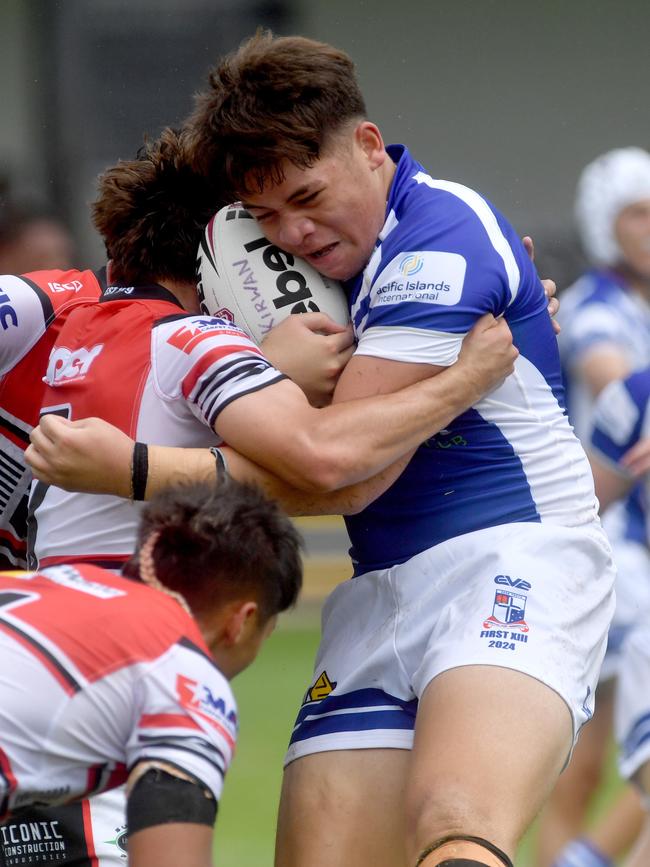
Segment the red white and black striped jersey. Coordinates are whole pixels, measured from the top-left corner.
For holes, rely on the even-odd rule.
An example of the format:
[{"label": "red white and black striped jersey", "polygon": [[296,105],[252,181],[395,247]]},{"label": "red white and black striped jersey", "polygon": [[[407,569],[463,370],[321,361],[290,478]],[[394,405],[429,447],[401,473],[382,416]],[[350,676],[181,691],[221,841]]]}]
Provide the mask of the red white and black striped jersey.
[{"label": "red white and black striped jersey", "polygon": [[[50,354],[42,412],[56,412],[75,419],[98,415],[136,439],[151,444],[197,447],[217,445],[219,441],[213,427],[220,411],[235,399],[284,379],[244,332],[225,320],[185,313],[171,293],[159,286],[131,287],[107,287],[99,303],[77,311],[68,318]],[[40,567],[81,560],[117,569],[132,553],[140,506],[119,497],[70,493],[40,484],[33,488],[30,503],[29,545]]]},{"label": "red white and black striped jersey", "polygon": [[68,314],[78,307],[98,300],[104,283],[103,272],[68,270],[30,272],[22,276],[0,275],[0,562],[25,567],[25,543],[28,491],[32,476],[24,461],[24,451],[29,442],[29,435],[38,418],[44,389],[43,379],[50,350]]},{"label": "red white and black striped jersey", "polygon": [[228,683],[214,664],[196,623],[170,595],[90,565],[67,565],[32,573],[0,573],[0,657],[4,661],[0,688],[0,820],[23,808],[67,803],[123,784],[131,768],[145,758],[169,762],[201,781],[218,800],[235,745],[237,730],[236,705]]}]

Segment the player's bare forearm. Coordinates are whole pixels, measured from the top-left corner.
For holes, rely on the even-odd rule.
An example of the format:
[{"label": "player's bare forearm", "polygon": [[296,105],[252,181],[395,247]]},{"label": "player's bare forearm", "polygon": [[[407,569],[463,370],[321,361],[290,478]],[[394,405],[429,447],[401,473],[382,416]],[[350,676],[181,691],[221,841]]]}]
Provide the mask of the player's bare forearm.
[{"label": "player's bare forearm", "polygon": [[388,489],[399,476],[410,460],[411,453],[405,455],[382,471],[364,481],[329,492],[304,491],[292,486],[275,475],[231,449],[227,448],[223,450],[227,458],[230,473],[236,480],[258,485],[270,497],[278,501],[289,515],[296,516],[334,514],[350,515],[358,513]]},{"label": "player's bare forearm", "polygon": [[[45,482],[68,490],[128,497],[131,493],[131,462],[135,441],[105,420],[92,418],[72,422],[55,415],[45,417],[32,433],[32,443],[28,451],[28,458],[36,477]],[[299,490],[230,448],[223,447],[231,476],[238,480],[258,485],[291,515],[352,514],[361,510],[387,489],[399,475],[408,461],[408,456],[366,481],[329,493],[308,492]],[[148,473],[144,498],[149,499],[163,489],[177,483],[216,480],[217,468],[215,458],[207,448],[186,448],[149,445],[148,450]]]},{"label": "player's bare forearm", "polygon": [[[507,324],[488,315],[481,319],[464,340],[458,361],[447,370],[424,364],[401,365],[397,362],[382,362],[392,369],[407,370],[411,380],[395,378],[385,387],[387,377],[359,375],[368,365],[354,357],[343,372],[336,391],[334,404],[321,410],[310,408],[302,394],[292,383],[285,381],[232,402],[223,409],[216,422],[217,433],[240,452],[303,491],[331,491],[360,482],[382,471],[443,428],[511,373],[517,353]],[[341,387],[347,390],[342,400],[338,399]]]},{"label": "player's bare forearm", "polygon": [[131,867],[187,867],[215,867],[212,857],[213,837],[213,829],[206,825],[174,822],[153,826],[130,834],[128,838],[128,862]]},{"label": "player's bare forearm", "polygon": [[[353,514],[359,512],[380,495],[397,479],[410,459],[409,453],[386,469],[365,481],[330,492],[303,491],[293,486],[229,447],[223,447],[222,451],[227,462],[229,474],[238,481],[257,485],[271,498],[279,502],[287,513],[293,516],[333,514]],[[201,480],[212,481],[216,476],[216,465],[213,455],[206,449],[186,449],[171,447],[149,446],[149,473],[146,490],[147,500],[175,481]]]}]

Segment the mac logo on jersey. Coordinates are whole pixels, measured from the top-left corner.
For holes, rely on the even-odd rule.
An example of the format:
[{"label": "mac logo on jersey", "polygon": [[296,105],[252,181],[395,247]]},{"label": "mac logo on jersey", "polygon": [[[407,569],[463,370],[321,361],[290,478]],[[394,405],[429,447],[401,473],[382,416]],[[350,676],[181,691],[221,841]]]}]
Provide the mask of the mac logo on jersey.
[{"label": "mac logo on jersey", "polygon": [[176,688],[179,701],[184,708],[199,713],[202,717],[227,722],[235,731],[237,727],[237,715],[235,709],[227,706],[225,700],[220,696],[215,696],[208,686],[181,674],[177,674]]},{"label": "mac logo on jersey", "polygon": [[102,351],[104,344],[98,344],[89,349],[81,348],[72,351],[64,347],[54,348],[50,355],[46,376],[44,380],[46,384],[54,387],[84,378],[93,362]]},{"label": "mac logo on jersey", "polygon": [[461,254],[439,251],[412,251],[403,253],[391,260],[376,279],[371,290],[371,303],[376,306],[383,306],[406,302],[422,303],[452,306],[460,302],[464,284],[467,264],[465,258]]}]

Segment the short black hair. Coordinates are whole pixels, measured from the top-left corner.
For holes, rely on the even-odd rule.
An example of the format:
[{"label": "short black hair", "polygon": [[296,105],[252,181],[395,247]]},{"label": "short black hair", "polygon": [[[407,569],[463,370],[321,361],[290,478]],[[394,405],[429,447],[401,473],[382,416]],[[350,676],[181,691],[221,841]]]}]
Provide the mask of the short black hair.
[{"label": "short black hair", "polygon": [[157,140],[145,141],[134,160],[121,160],[98,177],[98,196],[92,206],[93,223],[103,239],[108,257],[111,261],[111,279],[122,285],[135,285],[167,279],[187,283],[195,280],[197,253],[204,227],[219,208],[228,203],[221,186],[197,173],[189,164],[185,131],[166,127]]},{"label": "short black hair", "polygon": [[196,166],[228,188],[230,195],[236,197],[246,192],[261,191],[267,179],[278,184],[283,178],[283,164],[287,161],[301,168],[312,166],[339,130],[366,117],[366,108],[351,58],[343,51],[325,43],[299,36],[276,37],[271,31],[260,30],[236,50],[225,56],[209,75],[208,88],[195,96],[195,109],[187,123],[192,158]]},{"label": "short black hair", "polygon": [[[219,484],[195,483],[173,486],[156,495],[143,510],[138,535],[138,550],[153,532],[159,533],[153,552],[156,576],[167,588],[182,594],[195,614],[250,592],[259,605],[260,617],[264,620],[292,606],[298,597],[302,582],[301,537],[294,524],[277,503],[269,499],[257,488],[229,478]],[[137,552],[123,571],[132,577],[138,576]]]}]

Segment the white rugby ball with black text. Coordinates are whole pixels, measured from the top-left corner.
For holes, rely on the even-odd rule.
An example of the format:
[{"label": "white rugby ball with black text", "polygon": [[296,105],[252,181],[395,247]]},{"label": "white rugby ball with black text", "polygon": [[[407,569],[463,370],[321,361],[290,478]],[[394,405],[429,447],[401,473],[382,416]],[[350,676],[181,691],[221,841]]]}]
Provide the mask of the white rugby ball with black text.
[{"label": "white rugby ball with black text", "polygon": [[282,250],[267,240],[253,217],[238,202],[220,209],[207,226],[197,255],[198,287],[202,311],[208,315],[226,318],[247,332],[258,345],[269,330],[291,314],[323,311],[342,326],[349,322],[348,303],[340,283],[318,273],[309,263]]}]

